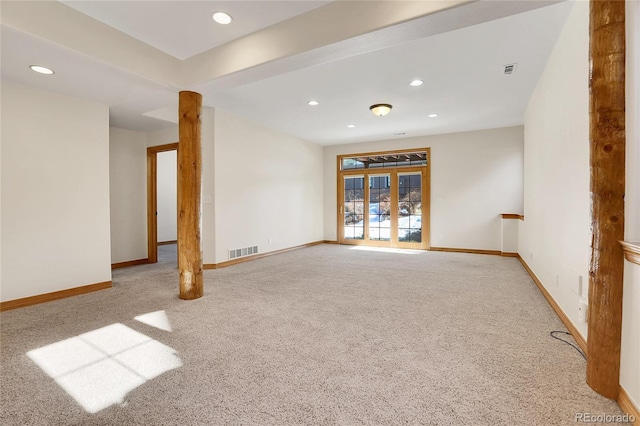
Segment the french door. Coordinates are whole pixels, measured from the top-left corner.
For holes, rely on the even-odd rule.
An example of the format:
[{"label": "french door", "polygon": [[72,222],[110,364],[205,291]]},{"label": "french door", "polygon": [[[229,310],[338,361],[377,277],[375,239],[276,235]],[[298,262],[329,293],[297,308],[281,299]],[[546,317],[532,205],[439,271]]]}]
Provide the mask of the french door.
[{"label": "french door", "polygon": [[[386,165],[390,162],[365,164],[366,168],[347,168],[339,171],[338,182],[338,237],[341,244],[367,245],[371,246],[422,249],[429,249],[429,210],[428,165],[425,160],[417,165],[402,167],[392,166],[405,163],[396,161],[391,167]],[[366,155],[356,158],[371,158]],[[380,164],[384,166],[373,166]]]}]

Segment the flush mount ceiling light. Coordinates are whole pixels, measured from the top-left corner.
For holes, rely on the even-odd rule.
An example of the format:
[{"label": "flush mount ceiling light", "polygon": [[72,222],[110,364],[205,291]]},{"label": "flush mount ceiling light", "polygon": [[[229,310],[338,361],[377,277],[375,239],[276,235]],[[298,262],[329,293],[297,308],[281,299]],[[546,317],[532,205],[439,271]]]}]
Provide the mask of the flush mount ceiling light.
[{"label": "flush mount ceiling light", "polygon": [[439,116],[439,114],[433,113],[431,114],[429,114],[428,117],[430,118],[434,118]]},{"label": "flush mount ceiling light", "polygon": [[419,79],[416,79],[410,82],[410,86],[415,87],[421,86],[423,83],[423,81]]},{"label": "flush mount ceiling light", "polygon": [[350,124],[345,127],[349,128],[355,128],[356,126],[354,124]]},{"label": "flush mount ceiling light", "polygon": [[48,68],[42,66],[36,65],[31,65],[29,68],[34,71],[41,74],[50,75],[54,74],[54,71]]},{"label": "flush mount ceiling light", "polygon": [[232,17],[228,14],[224,12],[215,12],[213,15],[213,20],[218,23],[224,25],[231,23],[232,19]]},{"label": "flush mount ceiling light", "polygon": [[380,116],[384,116],[388,114],[391,110],[392,109],[392,105],[388,104],[375,104],[369,107],[371,111],[374,115]]},{"label": "flush mount ceiling light", "polygon": [[315,100],[311,100],[306,103],[311,106],[315,106],[319,105],[319,102]]}]

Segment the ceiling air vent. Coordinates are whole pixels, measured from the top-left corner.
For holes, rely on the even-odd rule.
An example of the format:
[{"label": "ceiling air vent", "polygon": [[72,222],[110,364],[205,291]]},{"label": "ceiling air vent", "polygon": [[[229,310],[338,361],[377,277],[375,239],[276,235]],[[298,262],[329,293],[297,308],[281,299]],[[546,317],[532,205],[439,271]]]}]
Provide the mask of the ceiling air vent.
[{"label": "ceiling air vent", "polygon": [[504,72],[505,75],[509,75],[514,73],[517,65],[518,64],[514,63],[512,64],[507,64],[503,66]]}]

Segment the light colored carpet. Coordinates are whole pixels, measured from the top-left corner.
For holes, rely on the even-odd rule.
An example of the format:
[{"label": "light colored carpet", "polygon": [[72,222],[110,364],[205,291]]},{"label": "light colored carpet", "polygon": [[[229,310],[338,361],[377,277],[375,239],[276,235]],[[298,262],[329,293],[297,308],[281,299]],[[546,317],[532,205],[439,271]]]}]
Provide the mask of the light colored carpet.
[{"label": "light colored carpet", "polygon": [[158,246],[158,263],[163,264],[168,264],[169,267],[171,263],[174,267],[177,267],[177,244],[169,244],[165,245]]},{"label": "light colored carpet", "polygon": [[[549,337],[549,331],[565,329],[516,259],[494,256],[433,252],[392,253],[356,250],[346,246],[320,245],[217,270],[205,271],[205,297],[192,301],[178,300],[178,274],[173,261],[114,270],[113,289],[17,310],[1,313],[2,425],[203,425],[226,424],[278,425],[297,424],[574,425],[576,412],[622,414],[616,403],[594,393],[585,382],[585,362],[573,348]],[[120,376],[100,371],[105,361],[84,362],[71,343],[80,341],[104,352],[111,362],[135,375],[138,381],[115,403],[91,413],[85,407],[121,386]],[[126,352],[125,337],[145,336],[153,345]],[[153,326],[133,318],[152,313],[162,320]],[[57,351],[62,353],[60,360],[46,360]],[[110,337],[96,343],[100,332]]]}]

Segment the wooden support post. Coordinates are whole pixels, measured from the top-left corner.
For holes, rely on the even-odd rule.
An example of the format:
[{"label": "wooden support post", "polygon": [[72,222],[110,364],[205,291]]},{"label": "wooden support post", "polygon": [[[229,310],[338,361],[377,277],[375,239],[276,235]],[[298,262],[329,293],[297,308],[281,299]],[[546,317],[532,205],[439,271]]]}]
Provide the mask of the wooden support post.
[{"label": "wooden support post", "polygon": [[178,265],[180,276],[180,298],[189,300],[198,298],[203,295],[203,272],[201,240],[201,117],[202,96],[196,92],[182,91],[179,95],[179,138],[178,161],[178,198],[177,202],[178,228]]},{"label": "wooden support post", "polygon": [[589,293],[587,382],[595,391],[608,398],[616,399],[619,392],[622,308],[623,272],[623,253],[619,242],[624,236],[625,148],[625,2],[617,0],[591,0],[590,5],[590,57],[591,65],[590,88],[590,143],[592,244]]}]

